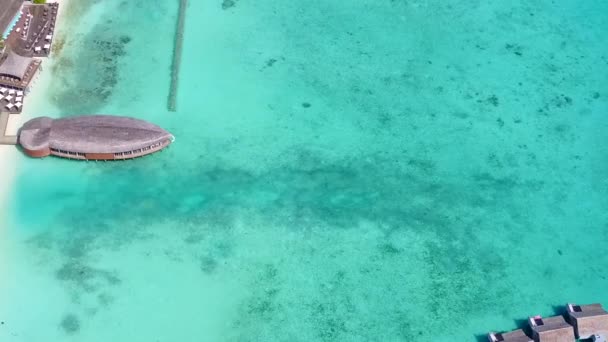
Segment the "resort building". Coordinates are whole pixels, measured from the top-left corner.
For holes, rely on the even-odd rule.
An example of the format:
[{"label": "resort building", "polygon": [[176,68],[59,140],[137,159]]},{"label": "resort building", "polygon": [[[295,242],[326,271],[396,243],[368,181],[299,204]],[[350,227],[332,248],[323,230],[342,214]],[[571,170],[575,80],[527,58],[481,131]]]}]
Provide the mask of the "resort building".
[{"label": "resort building", "polygon": [[30,90],[29,86],[40,66],[41,61],[26,57],[20,56],[10,50],[8,53],[0,57],[0,111],[3,110],[10,112],[20,112],[23,105],[23,98]]},{"label": "resort building", "polygon": [[568,318],[570,323],[574,328],[576,337],[580,339],[589,339],[596,335],[602,335],[608,337],[608,313],[603,308],[601,304],[580,305],[572,304],[567,304],[567,310]]},{"label": "resort building", "polygon": [[528,321],[533,334],[534,340],[537,342],[571,342],[575,341],[574,332],[573,327],[565,321],[564,316],[557,316],[544,318],[540,316],[533,316],[535,317],[530,317]]},{"label": "resort building", "polygon": [[28,3],[22,6],[21,15],[19,15],[14,28],[6,41],[6,45],[10,47],[20,55],[30,57],[46,57],[50,54],[52,42],[54,37],[56,20],[58,13],[59,3],[37,4]]},{"label": "resort building", "polygon": [[33,58],[21,56],[12,51],[10,51],[0,58],[0,86],[1,86],[11,89],[16,89],[26,91],[29,85],[40,65],[41,61]]},{"label": "resort building", "polygon": [[533,339],[526,335],[522,329],[518,329],[510,332],[502,333],[489,332],[488,337],[489,342],[534,342]]},{"label": "resort building", "polygon": [[55,24],[58,13],[59,3],[37,4],[20,0],[0,0],[0,31],[2,35],[0,39],[0,112],[16,113],[21,112],[23,105],[23,97],[30,91],[30,86],[41,66],[41,60],[32,57],[47,57],[50,53],[55,28]]},{"label": "resort building", "polygon": [[155,125],[142,120],[126,117],[103,115],[90,115],[56,119],[41,117],[30,120],[23,125],[18,134],[18,141],[25,153],[32,157],[43,157],[51,155],[72,159],[93,160],[121,160],[139,157],[159,151],[166,147],[173,142],[174,138],[170,133]]}]

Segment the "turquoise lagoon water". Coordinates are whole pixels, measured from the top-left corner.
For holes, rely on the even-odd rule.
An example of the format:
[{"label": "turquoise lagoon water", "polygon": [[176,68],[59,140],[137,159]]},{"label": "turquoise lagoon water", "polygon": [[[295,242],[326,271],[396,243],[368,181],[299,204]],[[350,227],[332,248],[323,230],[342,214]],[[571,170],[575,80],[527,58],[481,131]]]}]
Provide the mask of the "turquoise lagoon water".
[{"label": "turquoise lagoon water", "polygon": [[85,5],[72,0],[50,72],[54,82],[34,112],[57,117],[83,113],[127,114],[156,122],[176,135],[177,141],[163,153],[128,162],[104,163],[22,159],[9,213],[4,215],[0,251],[0,341],[478,341],[486,331],[516,329],[529,314],[554,314],[565,302],[608,302],[608,256],[603,252],[608,235],[608,163],[606,114],[608,107],[607,1],[346,1],[189,1],[177,112],[166,111],[178,1],[108,0]]}]

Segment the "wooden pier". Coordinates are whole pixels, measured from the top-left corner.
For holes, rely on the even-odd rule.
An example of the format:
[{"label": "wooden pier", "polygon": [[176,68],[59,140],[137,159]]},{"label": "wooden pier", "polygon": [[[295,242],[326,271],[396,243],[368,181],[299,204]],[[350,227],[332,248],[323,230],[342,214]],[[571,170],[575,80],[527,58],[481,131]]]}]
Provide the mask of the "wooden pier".
[{"label": "wooden pier", "polygon": [[177,102],[177,95],[179,80],[179,76],[182,54],[186,11],[188,4],[187,0],[180,0],[179,4],[178,17],[175,37],[171,72],[171,80],[168,101],[168,110],[172,112],[176,112]]},{"label": "wooden pier", "polygon": [[10,113],[6,112],[0,112],[0,145],[16,145],[17,143],[17,136],[14,136],[6,135],[6,130],[8,123]]}]

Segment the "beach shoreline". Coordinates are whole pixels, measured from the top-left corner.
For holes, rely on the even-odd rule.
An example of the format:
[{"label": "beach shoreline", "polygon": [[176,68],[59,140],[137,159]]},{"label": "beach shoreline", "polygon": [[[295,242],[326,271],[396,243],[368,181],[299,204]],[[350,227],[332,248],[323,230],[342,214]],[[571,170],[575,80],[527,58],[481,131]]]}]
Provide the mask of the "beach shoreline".
[{"label": "beach shoreline", "polygon": [[[0,213],[6,213],[8,209],[9,197],[13,186],[16,173],[18,157],[17,156],[18,151],[14,146],[6,145],[0,145],[0,165],[4,165],[0,170],[0,177],[2,180],[2,185],[0,188]],[[1,215],[2,219],[0,222],[0,226],[3,225],[7,215]]]},{"label": "beach shoreline", "polygon": [[[6,134],[15,135],[23,123],[37,115],[44,115],[42,106],[46,94],[51,84],[52,78],[51,72],[53,64],[57,61],[57,56],[53,53],[48,57],[43,59],[42,69],[33,81],[32,87],[30,92],[26,98],[26,104],[21,114],[10,114],[9,121],[6,130]],[[0,179],[1,183],[0,188],[0,213],[7,213],[9,209],[10,198],[21,159],[21,154],[19,150],[16,146],[8,145],[0,145]],[[56,22],[60,35],[66,34],[64,26],[66,9],[69,5],[71,0],[51,0],[47,3],[55,2],[60,4],[57,15]],[[3,226],[8,215],[0,215],[0,226]]]}]

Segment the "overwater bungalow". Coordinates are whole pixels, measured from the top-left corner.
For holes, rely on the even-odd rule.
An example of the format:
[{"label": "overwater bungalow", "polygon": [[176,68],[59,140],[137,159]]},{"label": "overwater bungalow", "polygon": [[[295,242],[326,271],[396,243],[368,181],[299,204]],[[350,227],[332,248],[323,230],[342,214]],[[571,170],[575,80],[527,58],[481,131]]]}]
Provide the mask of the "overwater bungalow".
[{"label": "overwater bungalow", "polygon": [[544,318],[540,316],[533,316],[535,317],[530,317],[528,321],[533,333],[534,340],[537,342],[572,342],[575,340],[573,327],[565,321],[564,316],[557,316]]},{"label": "overwater bungalow", "polygon": [[103,115],[90,115],[86,116],[77,116],[59,119],[52,119],[48,117],[39,117],[26,122],[18,132],[18,141],[25,153],[32,157],[45,157],[51,155],[72,159],[91,160],[121,160],[139,157],[159,151],[166,147],[173,142],[174,138],[170,133],[155,125],[142,120],[126,117]]},{"label": "overwater bungalow", "polygon": [[488,337],[489,342],[534,342],[533,339],[526,335],[522,329],[518,329],[510,332],[501,333],[489,332]]},{"label": "overwater bungalow", "polygon": [[582,339],[587,339],[591,338],[595,335],[599,335],[608,336],[608,312],[604,310],[601,304],[596,303],[596,304],[585,305],[567,304],[567,313],[569,322],[574,328],[577,338]]}]

